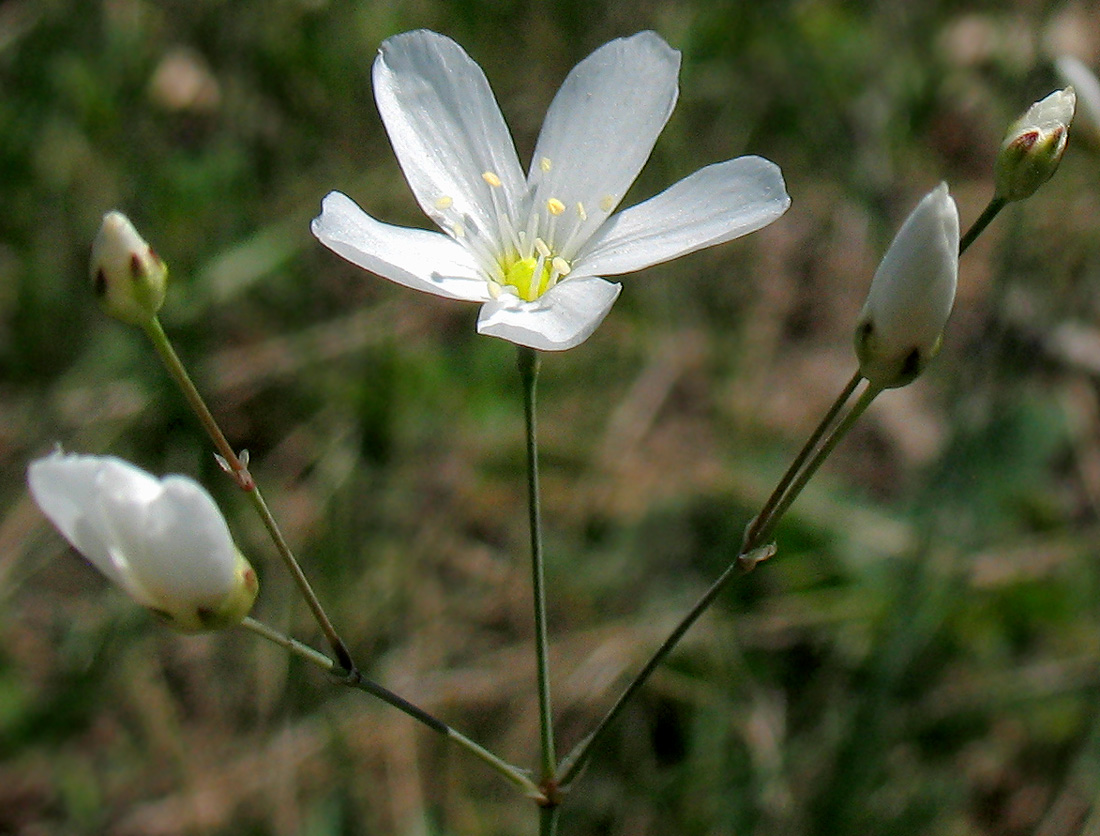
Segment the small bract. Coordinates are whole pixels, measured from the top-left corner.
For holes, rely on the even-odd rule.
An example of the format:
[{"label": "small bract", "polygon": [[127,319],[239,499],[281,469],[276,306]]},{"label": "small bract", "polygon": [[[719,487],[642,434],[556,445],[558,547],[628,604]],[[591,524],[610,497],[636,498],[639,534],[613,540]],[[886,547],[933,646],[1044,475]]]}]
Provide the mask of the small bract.
[{"label": "small bract", "polygon": [[918,376],[939,348],[943,331],[951,311],[956,291],[959,242],[959,223],[956,205],[945,183],[925,196],[903,224],[878,267],[855,331],[855,345],[861,373],[871,385],[886,389],[906,385]]},{"label": "small bract", "polygon": [[236,548],[224,518],[209,494],[195,480],[175,474],[160,479],[116,457],[68,454],[59,451],[31,463],[28,469],[28,485],[37,504],[65,538],[110,580],[127,592],[136,602],[164,618],[171,626],[188,633],[235,626],[250,611],[258,590],[258,580],[252,567]]},{"label": "small bract", "polygon": [[442,229],[442,233],[393,226],[377,221],[342,193],[330,192],[311,228],[321,242],[353,263],[397,283],[440,296],[482,303],[477,331],[539,350],[564,350],[584,342],[608,313],[622,287],[601,277],[631,272],[756,231],[782,215],[790,203],[778,166],[759,157],[744,157],[707,166],[647,201],[612,215],[650,154],[677,101],[680,54],[652,31],[607,43],[571,70],[549,108],[526,177],[498,106],[480,67],[452,39],[424,30],[394,36],[383,43],[373,68],[374,95],[399,163],[423,211]]}]

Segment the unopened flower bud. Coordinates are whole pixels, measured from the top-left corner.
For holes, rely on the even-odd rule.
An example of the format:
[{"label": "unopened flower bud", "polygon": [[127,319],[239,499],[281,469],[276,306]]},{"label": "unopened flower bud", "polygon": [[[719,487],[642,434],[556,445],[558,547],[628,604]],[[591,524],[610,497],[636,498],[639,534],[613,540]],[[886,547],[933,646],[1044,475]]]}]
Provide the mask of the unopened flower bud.
[{"label": "unopened flower bud", "polygon": [[855,346],[861,373],[873,386],[892,388],[906,385],[918,376],[938,350],[946,323],[952,308],[956,289],[959,241],[959,225],[957,209],[945,183],[941,183],[920,202],[901,227],[878,267],[855,331]]},{"label": "unopened flower bud", "polygon": [[[1076,94],[1085,123],[1084,136],[1088,137],[1094,146],[1100,145],[1100,81],[1092,70],[1077,58],[1068,55],[1059,57],[1055,62],[1055,66],[1060,76],[1065,83],[1072,86]],[[1075,127],[1075,137],[1078,132]]]},{"label": "unopened flower bud", "polygon": [[250,611],[259,587],[255,572],[234,544],[224,518],[211,497],[195,480],[177,474],[160,479],[116,457],[66,454],[59,451],[30,463],[27,480],[35,501],[55,526],[102,574],[173,627],[186,633],[222,629],[238,624]]},{"label": "unopened flower bud", "polygon": [[106,313],[129,324],[145,325],[156,315],[164,301],[167,282],[167,268],[151,247],[137,232],[127,217],[120,212],[112,211],[105,215],[92,247],[90,273],[93,289]]},{"label": "unopened flower bud", "polygon": [[1021,200],[1030,196],[1051,177],[1058,167],[1067,144],[1069,128],[1075,111],[1076,96],[1073,86],[1055,92],[1031,106],[1026,113],[1009,128],[996,161],[995,170],[997,197],[1009,201]]}]

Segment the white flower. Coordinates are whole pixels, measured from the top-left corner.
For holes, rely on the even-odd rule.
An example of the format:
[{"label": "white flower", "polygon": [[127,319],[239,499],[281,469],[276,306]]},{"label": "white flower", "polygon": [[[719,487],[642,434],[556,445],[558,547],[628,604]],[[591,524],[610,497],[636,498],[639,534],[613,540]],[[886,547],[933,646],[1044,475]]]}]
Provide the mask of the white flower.
[{"label": "white flower", "polygon": [[28,484],[35,501],[66,539],[108,578],[139,603],[165,618],[171,625],[188,633],[236,625],[248,612],[259,588],[255,572],[233,543],[227,524],[210,495],[191,478],[175,475],[159,479],[116,457],[67,454],[58,452],[32,462],[28,469]]},{"label": "white flower", "polygon": [[140,235],[126,216],[116,210],[105,214],[92,246],[90,272],[94,292],[109,315],[130,324],[145,325],[157,314],[165,298],[167,283],[167,267],[151,247]]},{"label": "white flower", "polygon": [[1100,83],[1093,71],[1077,58],[1066,55],[1058,58],[1055,63],[1056,69],[1063,80],[1074,88],[1082,110],[1089,123],[1094,140],[1100,139]]},{"label": "white flower", "polygon": [[1051,177],[1058,167],[1067,144],[1069,128],[1074,115],[1076,98],[1073,86],[1050,94],[1031,106],[1026,113],[1009,128],[1003,141],[995,166],[997,196],[1008,201],[1022,200],[1030,196]]},{"label": "white flower", "polygon": [[391,226],[373,219],[342,193],[330,192],[311,228],[320,241],[351,262],[398,283],[441,296],[483,303],[477,331],[539,350],[564,350],[580,344],[593,332],[610,309],[622,287],[600,277],[638,270],[757,230],[783,214],[790,202],[777,166],[759,157],[744,157],[705,167],[653,198],[611,216],[648,157],[678,98],[679,54],[651,31],[606,43],[571,71],[550,106],[526,178],[497,104],[481,69],[453,40],[432,32],[415,30],[384,41],[373,68],[375,97],[396,154],[420,206],[445,233]]},{"label": "white flower", "polygon": [[874,387],[891,388],[906,385],[920,373],[938,350],[942,334],[953,305],[957,280],[959,237],[959,223],[956,205],[945,183],[925,196],[903,224],[877,269],[855,333],[856,350],[860,363],[860,372]]}]

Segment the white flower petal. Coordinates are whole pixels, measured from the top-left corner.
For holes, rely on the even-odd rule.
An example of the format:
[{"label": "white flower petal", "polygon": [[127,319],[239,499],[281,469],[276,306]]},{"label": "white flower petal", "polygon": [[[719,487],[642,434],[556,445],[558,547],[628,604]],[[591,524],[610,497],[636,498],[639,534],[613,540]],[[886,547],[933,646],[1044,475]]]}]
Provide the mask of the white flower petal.
[{"label": "white flower petal", "polygon": [[[255,580],[243,577],[240,559],[226,523],[212,498],[200,485],[187,477],[171,476],[161,480],[118,458],[107,456],[87,456],[57,453],[31,463],[27,479],[34,499],[62,534],[110,580],[118,585],[138,603],[167,613],[178,627],[192,631],[231,624],[243,614],[255,596]],[[227,614],[226,606],[237,601],[241,611]],[[209,610],[211,619],[222,617],[222,621],[203,622],[203,610]]]},{"label": "white flower petal", "polygon": [[161,481],[162,492],[144,511],[140,536],[145,544],[139,559],[136,554],[130,562],[144,587],[157,599],[171,607],[178,602],[187,602],[190,608],[203,607],[215,608],[234,591],[236,550],[224,518],[211,496],[194,480],[181,476],[167,476]]},{"label": "white flower petal", "polygon": [[649,157],[658,136],[671,114],[678,95],[679,54],[654,32],[642,32],[628,38],[614,40],[596,50],[570,72],[550,106],[537,143],[528,179],[536,188],[534,208],[545,216],[545,202],[552,198],[560,201],[572,212],[580,202],[588,215],[578,245],[614,210]]},{"label": "white flower petal", "polygon": [[782,215],[791,204],[779,168],[761,157],[742,157],[703,168],[647,201],[627,209],[610,219],[578,254],[573,264],[573,276],[614,275],[634,271],[710,246],[726,242],[764,227]]},{"label": "white flower petal", "polygon": [[376,102],[398,160],[420,205],[430,217],[438,218],[437,200],[450,200],[450,211],[494,241],[498,236],[497,215],[493,208],[492,189],[481,176],[488,171],[500,178],[501,187],[494,191],[512,218],[527,189],[511,136],[482,70],[455,41],[433,32],[420,30],[392,37],[383,43],[374,65],[373,79]]},{"label": "white flower petal", "polygon": [[889,388],[910,382],[935,353],[953,306],[957,283],[959,237],[959,222],[957,208],[945,182],[924,197],[902,225],[876,270],[856,331],[856,342],[861,374],[873,384]]},{"label": "white flower petal", "polygon": [[86,456],[57,452],[31,463],[28,469],[28,482],[32,496],[43,512],[75,549],[79,551],[109,580],[129,591],[125,564],[120,565],[112,554],[110,530],[102,510],[99,485],[101,473],[108,472],[117,480],[131,482],[137,495],[145,496],[160,490],[155,479],[148,474],[119,459],[112,457]]},{"label": "white flower petal", "polygon": [[478,321],[478,333],[499,337],[520,345],[547,351],[560,351],[574,347],[585,341],[595,330],[610,310],[621,289],[621,284],[607,282],[597,277],[564,280],[534,301],[527,302],[512,293],[502,293],[499,298],[485,304],[481,309]]},{"label": "white flower petal", "polygon": [[487,284],[471,254],[449,237],[441,233],[394,226],[377,221],[341,192],[331,192],[323,201],[321,214],[310,224],[314,235],[332,250],[354,264],[400,284],[439,296],[467,301],[487,301],[490,297]]}]

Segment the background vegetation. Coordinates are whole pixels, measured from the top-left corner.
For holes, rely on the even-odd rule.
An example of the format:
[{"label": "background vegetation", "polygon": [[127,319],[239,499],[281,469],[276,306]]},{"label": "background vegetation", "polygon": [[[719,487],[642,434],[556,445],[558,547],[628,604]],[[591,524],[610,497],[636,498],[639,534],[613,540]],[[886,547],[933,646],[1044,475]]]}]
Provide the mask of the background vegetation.
[{"label": "background vegetation", "polygon": [[[522,418],[512,345],[474,334],[475,308],[414,294],[353,269],[315,243],[307,227],[326,191],[340,187],[382,219],[423,226],[373,107],[368,71],[379,42],[395,32],[425,26],[454,36],[486,70],[525,158],[558,83],[574,63],[607,39],[651,27],[684,53],[680,104],[627,204],[710,162],[756,152],[781,165],[794,203],[784,219],[752,237],[629,278],[610,318],[584,347],[544,360],[541,409],[554,673],[563,750],[577,741],[682,612],[735,553],[743,527],[854,366],[850,333],[878,257],[917,198],[946,178],[968,225],[989,199],[992,160],[1007,122],[1057,85],[1049,60],[1064,50],[1100,64],[1100,15],[1086,2],[567,0],[233,0],[7,0],[0,20],[0,834],[530,834],[534,810],[498,778],[391,709],[339,688],[242,632],[190,639],[171,634],[110,588],[50,530],[25,493],[25,463],[61,441],[69,450],[116,453],[157,472],[189,472],[213,489],[264,581],[257,615],[309,641],[317,638],[250,510],[216,469],[207,443],[139,334],[101,316],[87,289],[87,248],[104,210],[124,209],[173,268],[165,322],[235,444],[250,449],[257,476],[334,617],[371,674],[518,763],[535,763],[537,740],[522,465]],[[882,396],[779,529],[779,556],[731,588],[629,710],[565,803],[562,834],[1100,834],[1100,328],[1100,177],[1080,118],[1061,171],[1034,199],[1009,209],[962,262],[960,296],[939,360],[914,386]]]}]

